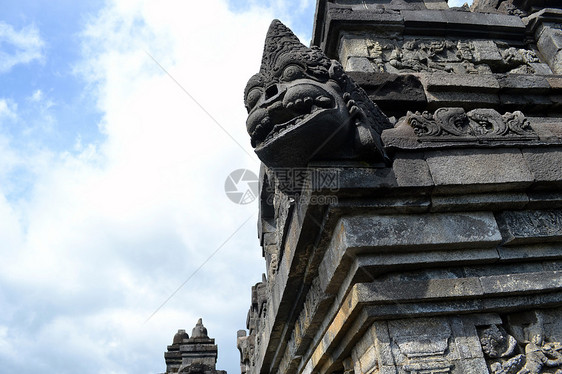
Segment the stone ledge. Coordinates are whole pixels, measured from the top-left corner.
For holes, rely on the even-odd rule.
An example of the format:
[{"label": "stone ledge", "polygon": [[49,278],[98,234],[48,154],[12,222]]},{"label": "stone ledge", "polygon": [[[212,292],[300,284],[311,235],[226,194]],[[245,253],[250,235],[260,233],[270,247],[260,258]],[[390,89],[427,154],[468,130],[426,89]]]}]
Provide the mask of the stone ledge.
[{"label": "stone ledge", "polygon": [[460,211],[496,210],[505,209],[522,209],[528,204],[529,200],[528,196],[524,193],[498,193],[494,194],[477,194],[447,195],[435,195],[431,197],[431,207],[430,211],[435,212]]},{"label": "stone ledge", "polygon": [[[466,213],[398,215],[378,215],[347,217],[342,217],[333,230],[334,234],[319,267],[321,287],[326,293],[336,293],[355,255],[371,253],[379,255],[441,250],[446,251],[452,251],[456,249],[485,248],[494,248],[502,239],[494,218],[492,214],[488,212]],[[490,255],[494,258],[498,255],[493,251]],[[428,254],[429,258],[433,255]]]},{"label": "stone ledge", "polygon": [[[378,320],[434,316],[448,314],[484,312],[513,311],[541,306],[559,306],[562,302],[562,272],[554,271],[535,274],[519,274],[513,275],[458,279],[445,279],[421,281],[359,283],[354,285],[353,289],[341,304],[337,313],[323,334],[317,337],[317,344],[313,344],[300,363],[305,372],[312,372],[315,368],[328,366],[347,354],[356,340],[358,332],[366,330],[369,325]],[[509,282],[507,287],[500,284]]]},{"label": "stone ledge", "polygon": [[503,245],[511,245],[541,243],[556,242],[562,241],[562,211],[558,210],[526,210],[522,211],[504,211],[497,214],[497,220],[503,239]]},{"label": "stone ledge", "polygon": [[421,74],[421,81],[428,92],[453,92],[457,91],[462,87],[463,92],[493,93],[498,92],[500,88],[500,84],[498,80],[494,75],[490,74],[475,75],[465,74],[430,73],[426,74]]},{"label": "stone ledge", "polygon": [[518,33],[518,36],[525,31],[525,26],[520,17],[501,14],[487,14],[467,12],[457,12],[433,10],[421,11],[414,11],[404,10],[401,13],[407,26],[416,23],[420,23],[425,24],[428,29],[434,28],[439,29],[439,24],[445,25],[442,28],[452,29],[454,27],[464,25],[471,28],[476,28],[481,27],[480,31],[489,30],[499,28]]}]

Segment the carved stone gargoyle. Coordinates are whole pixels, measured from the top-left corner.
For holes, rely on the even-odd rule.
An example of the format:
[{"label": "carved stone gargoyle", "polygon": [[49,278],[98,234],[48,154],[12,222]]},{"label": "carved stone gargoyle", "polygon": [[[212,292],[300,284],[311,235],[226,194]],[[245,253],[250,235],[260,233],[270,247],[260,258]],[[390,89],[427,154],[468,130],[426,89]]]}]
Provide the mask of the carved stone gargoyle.
[{"label": "carved stone gargoyle", "polygon": [[317,47],[309,48],[303,45],[291,31],[277,19],[271,23],[266,39],[260,72],[250,78],[245,90],[245,104],[248,111],[247,130],[256,153],[265,165],[271,168],[290,167],[302,167],[312,160],[345,159],[358,159],[376,162],[388,161],[379,135],[384,129],[392,127],[388,119],[368,97],[366,93],[346,75],[340,63],[330,59]]}]

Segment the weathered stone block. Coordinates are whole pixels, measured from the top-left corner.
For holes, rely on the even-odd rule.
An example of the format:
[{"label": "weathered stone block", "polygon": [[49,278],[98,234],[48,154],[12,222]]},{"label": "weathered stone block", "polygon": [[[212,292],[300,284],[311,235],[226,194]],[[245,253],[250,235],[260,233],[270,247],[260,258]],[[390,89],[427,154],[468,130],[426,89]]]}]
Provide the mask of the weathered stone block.
[{"label": "weathered stone block", "polygon": [[496,276],[484,277],[480,279],[482,290],[486,295],[505,294],[509,294],[514,295],[521,292],[534,291],[544,292],[560,290],[562,287],[562,272],[553,271],[548,272],[521,274],[512,274]]},{"label": "weathered stone block", "polygon": [[448,10],[449,8],[447,1],[443,0],[424,0],[424,3],[428,10]]},{"label": "weathered stone block", "polygon": [[488,150],[458,150],[426,152],[426,157],[434,183],[436,191],[475,190],[481,192],[493,190],[500,188],[512,187],[523,188],[528,186],[535,180],[528,169],[522,154],[517,150],[490,149]]},{"label": "weathered stone block", "polygon": [[361,255],[357,256],[354,266],[358,269],[356,272],[356,281],[371,281],[380,274],[427,268],[433,268],[439,266],[461,266],[467,264],[473,264],[492,263],[496,262],[499,258],[496,248],[492,248],[467,250],[463,249],[455,250],[447,250],[407,253],[380,253],[375,256],[369,255]]},{"label": "weathered stone block", "polygon": [[428,187],[433,185],[433,181],[431,177],[427,163],[424,159],[422,153],[399,153],[394,156],[393,168],[396,179],[399,186],[406,187],[414,186],[421,187]]},{"label": "weathered stone block", "polygon": [[346,61],[350,57],[354,56],[361,57],[365,57],[369,56],[369,54],[366,42],[366,35],[355,35],[346,33],[342,38],[340,46],[339,55],[340,61]]},{"label": "weathered stone block", "polygon": [[435,110],[445,106],[459,106],[470,109],[494,107],[500,104],[500,99],[497,93],[456,92],[433,92],[426,91],[428,106],[428,110]]},{"label": "weathered stone block", "polygon": [[462,278],[458,279],[436,279],[416,281],[376,282],[363,284],[359,284],[355,286],[360,299],[373,303],[380,304],[397,303],[419,301],[426,299],[433,299],[458,298],[483,295],[483,291],[478,278]]},{"label": "weathered stone block", "polygon": [[534,75],[512,74],[501,76],[498,77],[498,83],[502,90],[509,90],[510,93],[515,92],[519,92],[527,94],[540,93],[548,92],[551,87],[546,77]]},{"label": "weathered stone block", "polygon": [[451,317],[449,320],[454,339],[453,341],[461,359],[468,359],[483,358],[480,342],[478,338],[474,324],[471,318],[461,317]]},{"label": "weathered stone block", "polygon": [[489,209],[513,209],[522,208],[528,204],[529,200],[528,196],[524,193],[503,193],[499,194],[472,194],[432,196],[432,211],[449,211],[472,210],[470,211]]},{"label": "weathered stone block", "polygon": [[323,193],[335,192],[354,191],[365,189],[378,189],[383,188],[398,187],[394,171],[390,168],[364,167],[360,164],[353,167],[340,167],[336,165],[330,168],[316,168],[313,173],[318,175],[314,179],[311,185],[312,191],[317,191]]},{"label": "weathered stone block", "polygon": [[410,24],[421,23],[437,27],[439,26],[434,24],[449,24],[449,29],[458,28],[462,28],[465,24],[474,28],[481,28],[481,30],[508,29],[513,33],[524,33],[525,27],[520,17],[500,14],[480,14],[468,12],[457,12],[426,10],[426,11],[405,11],[401,12],[404,18],[404,21],[408,27]]},{"label": "weathered stone block", "polygon": [[549,75],[553,74],[552,69],[545,63],[532,62],[528,65],[534,70],[535,74],[544,75]]},{"label": "weathered stone block", "polygon": [[557,241],[562,240],[562,211],[558,210],[536,210],[534,211],[505,211],[498,214],[497,219],[503,238],[504,244],[539,243]]},{"label": "weathered stone block", "polygon": [[523,150],[523,155],[529,166],[529,169],[537,182],[557,182],[558,184],[562,184],[562,148],[555,148],[553,149],[533,149]]},{"label": "weathered stone block", "polygon": [[398,251],[411,251],[423,249],[444,249],[486,247],[491,248],[500,241],[501,237],[492,213],[475,212],[469,213],[395,215],[343,217],[336,229],[332,241],[320,266],[320,273],[326,286],[330,283],[337,270],[342,264],[342,258],[349,253],[372,253]]},{"label": "weathered stone block", "polygon": [[383,72],[378,72],[375,74],[355,71],[351,71],[347,74],[368,93],[369,98],[376,102],[384,113],[390,116],[395,115],[399,117],[405,114],[406,110],[421,110],[425,108],[426,104],[426,98],[424,89],[418,77],[410,74],[395,74]]},{"label": "weathered stone block", "polygon": [[472,42],[474,50],[474,58],[477,63],[483,63],[487,64],[491,66],[502,65],[503,59],[494,41],[490,40],[476,40]]},{"label": "weathered stone block", "polygon": [[488,92],[496,92],[500,89],[500,84],[494,75],[482,75],[460,74],[431,73],[423,76],[422,81],[427,91],[458,91],[462,87],[463,92],[469,91]]},{"label": "weathered stone block", "polygon": [[546,59],[555,74],[562,74],[562,66],[556,63],[560,57],[559,55],[562,54],[562,30],[553,27],[547,26],[543,26],[540,32],[540,36],[537,42],[537,45],[540,51]]},{"label": "weathered stone block", "polygon": [[551,87],[553,89],[558,90],[562,90],[562,77],[560,76],[547,76],[545,78]]},{"label": "weathered stone block", "polygon": [[475,358],[469,359],[459,360],[456,364],[457,369],[459,373],[466,374],[489,374],[489,371],[485,361],[483,358]]},{"label": "weathered stone block", "polygon": [[388,329],[388,325],[386,321],[378,321],[373,323],[371,329],[370,329],[375,342],[375,346],[377,353],[379,363],[381,367],[390,366],[394,367],[394,361],[392,356],[391,343]]},{"label": "weathered stone block", "polygon": [[362,373],[367,373],[371,371],[376,365],[377,364],[376,353],[374,346],[371,346],[358,360],[360,364],[361,372]]},{"label": "weathered stone block", "polygon": [[370,61],[366,57],[350,56],[347,60],[347,62],[343,68],[347,71],[355,71],[370,72],[374,72],[374,69]]},{"label": "weathered stone block", "polygon": [[562,252],[559,244],[539,244],[537,245],[530,245],[518,247],[499,247],[498,250],[501,260],[512,261],[517,260],[521,261],[538,260],[553,260],[562,258]]},{"label": "weathered stone block", "polygon": [[539,137],[541,141],[549,143],[558,143],[562,141],[562,124],[555,119],[546,119],[546,121],[535,122],[531,122],[531,126],[535,131]]}]

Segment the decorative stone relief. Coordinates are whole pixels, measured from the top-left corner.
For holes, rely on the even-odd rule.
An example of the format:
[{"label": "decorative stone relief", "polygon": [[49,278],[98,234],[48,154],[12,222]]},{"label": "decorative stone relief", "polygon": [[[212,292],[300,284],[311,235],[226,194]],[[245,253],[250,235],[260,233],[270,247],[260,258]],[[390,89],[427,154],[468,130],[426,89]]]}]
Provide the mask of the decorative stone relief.
[{"label": "decorative stone relief", "polygon": [[469,40],[425,39],[421,38],[399,41],[389,39],[373,40],[366,38],[368,58],[374,70],[378,72],[442,72],[462,74],[486,74],[497,73],[520,74],[543,74],[549,70],[547,65],[541,62],[534,50],[509,46],[507,43],[488,40]]},{"label": "decorative stone relief", "polygon": [[304,167],[312,159],[349,158],[371,159],[377,161],[388,160],[379,136],[383,130],[391,127],[389,120],[368,97],[364,90],[351,80],[337,61],[331,60],[317,47],[309,48],[303,45],[291,31],[278,20],[273,20],[266,38],[260,72],[249,79],[245,92],[245,104],[248,111],[247,129],[256,153],[266,166],[273,168]]},{"label": "decorative stone relief", "polygon": [[481,342],[483,351],[488,357],[493,358],[507,357],[511,356],[517,347],[517,343],[514,337],[506,333],[504,329],[496,325],[492,325],[481,332],[480,340]]},{"label": "decorative stone relief", "polygon": [[433,114],[426,111],[422,112],[408,112],[407,116],[400,123],[406,122],[420,138],[426,141],[451,141],[492,140],[496,139],[503,140],[530,140],[538,138],[525,116],[519,111],[502,115],[492,109],[476,109],[466,113],[463,108],[440,108]]},{"label": "decorative stone relief", "polygon": [[252,287],[252,303],[248,312],[246,324],[249,333],[247,336],[245,330],[239,330],[237,334],[237,347],[240,352],[241,359],[240,364],[242,374],[253,371],[251,370],[255,365],[255,352],[260,343],[259,336],[263,328],[265,321],[267,309],[267,280],[264,274],[263,280]]},{"label": "decorative stone relief", "polygon": [[[497,325],[492,325],[480,330],[479,335],[484,355],[487,360],[491,374],[530,374],[549,373],[562,374],[562,346],[560,342],[547,339],[543,326],[543,320],[541,312],[535,312],[535,321],[529,324],[513,325],[507,324],[505,328]],[[524,337],[520,334],[520,342],[505,329],[519,330],[524,331]]]},{"label": "decorative stone relief", "polygon": [[416,374],[435,373],[451,373],[454,368],[454,364],[452,360],[451,347],[452,333],[446,320],[438,319],[421,319],[411,321],[410,325],[405,325],[400,322],[396,321],[389,322],[390,335],[391,337],[393,354],[396,365],[400,367],[408,373]]}]

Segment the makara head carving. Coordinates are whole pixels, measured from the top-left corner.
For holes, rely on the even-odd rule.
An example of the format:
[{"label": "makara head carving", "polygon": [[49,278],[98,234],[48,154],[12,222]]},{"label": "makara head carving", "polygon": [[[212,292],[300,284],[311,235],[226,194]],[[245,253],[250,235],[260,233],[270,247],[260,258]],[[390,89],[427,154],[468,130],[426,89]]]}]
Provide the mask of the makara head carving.
[{"label": "makara head carving", "polygon": [[265,165],[272,167],[293,167],[304,166],[311,160],[362,158],[366,159],[387,160],[380,138],[382,130],[391,126],[387,118],[369,98],[365,92],[347,76],[338,62],[330,59],[317,47],[309,48],[303,45],[291,31],[278,20],[273,20],[266,38],[260,72],[250,78],[245,90],[245,104],[248,111],[247,129],[256,153]]}]

